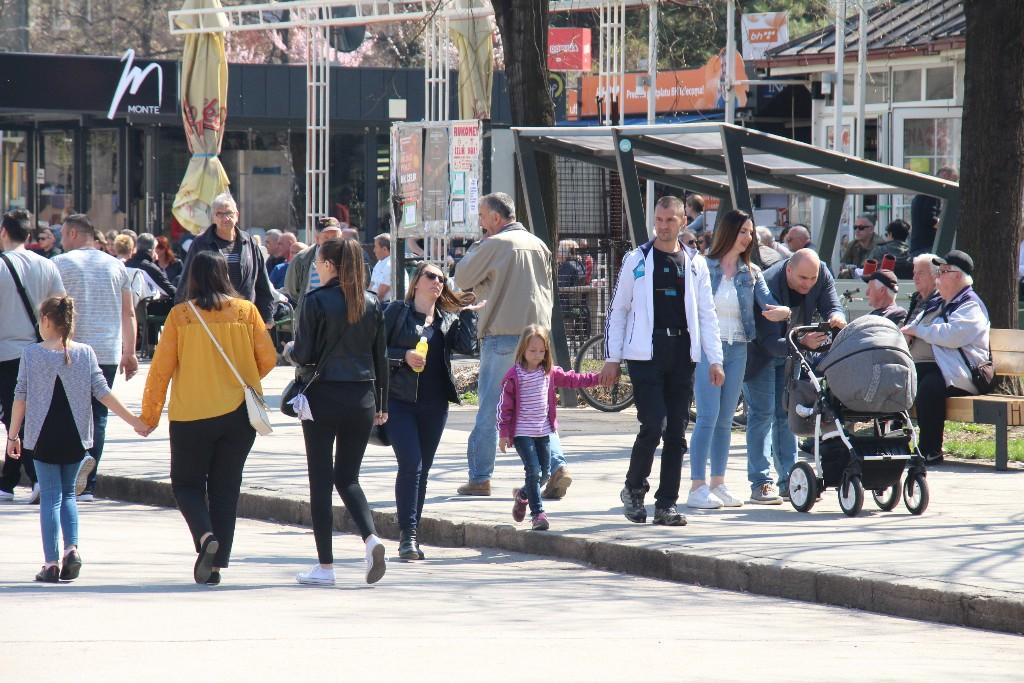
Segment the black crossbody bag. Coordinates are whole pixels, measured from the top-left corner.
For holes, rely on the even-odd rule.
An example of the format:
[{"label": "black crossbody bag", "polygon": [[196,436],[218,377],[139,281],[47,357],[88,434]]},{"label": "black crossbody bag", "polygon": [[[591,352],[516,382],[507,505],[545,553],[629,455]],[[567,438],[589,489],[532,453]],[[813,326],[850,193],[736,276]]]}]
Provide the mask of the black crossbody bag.
[{"label": "black crossbody bag", "polygon": [[339,345],[343,337],[339,336],[330,347],[326,347],[308,380],[301,379],[298,375],[302,374],[304,368],[300,367],[296,369],[296,376],[285,388],[281,398],[280,411],[290,417],[297,417],[297,411],[289,402],[300,394],[305,394],[308,389],[317,379],[323,366],[327,359]]},{"label": "black crossbody bag", "polygon": [[39,333],[39,328],[37,316],[21,280],[17,272],[7,254],[0,252],[0,257],[6,265],[10,273],[18,293],[29,319],[32,324],[37,343],[43,340]]}]

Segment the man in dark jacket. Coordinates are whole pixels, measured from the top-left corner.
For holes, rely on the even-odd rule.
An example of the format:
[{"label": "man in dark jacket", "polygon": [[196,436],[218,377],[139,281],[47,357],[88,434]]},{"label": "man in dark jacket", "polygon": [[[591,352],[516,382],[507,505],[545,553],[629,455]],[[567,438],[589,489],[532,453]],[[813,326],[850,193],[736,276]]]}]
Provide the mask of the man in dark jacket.
[{"label": "man in dark jacket", "polygon": [[890,256],[896,261],[893,270],[897,278],[908,279],[913,278],[913,259],[910,255],[910,247],[906,241],[910,233],[910,226],[903,219],[897,219],[888,224],[885,230],[887,240],[876,247],[867,258],[875,260],[880,268],[885,256]]},{"label": "man in dark jacket", "polygon": [[237,227],[239,217],[236,203],[230,193],[222,193],[213,200],[211,208],[214,222],[209,228],[194,239],[188,251],[183,269],[180,287],[175,298],[177,304],[185,300],[192,261],[196,252],[204,250],[219,250],[227,261],[231,284],[241,296],[253,302],[259,311],[268,329],[273,326],[274,295],[266,270],[264,256],[249,234]]},{"label": "man in dark jacket", "polygon": [[[785,383],[785,364],[788,348],[786,337],[790,327],[811,324],[814,314],[818,314],[835,328],[842,328],[847,324],[832,276],[813,250],[804,248],[766,270],[764,276],[769,289],[779,304],[793,310],[790,324],[772,322],[759,315],[755,316],[757,338],[748,344],[747,368],[743,390],[748,412],[747,427],[748,478],[751,486],[751,502],[758,504],[781,504],[781,499],[771,481],[769,455],[774,459],[781,496],[788,497],[788,476],[796,457],[796,438],[789,428],[787,409],[783,402]],[[803,346],[815,349],[824,342],[824,334],[812,333],[802,337]]]},{"label": "man in dark jacket", "polygon": [[139,269],[146,273],[160,289],[165,297],[174,298],[178,289],[169,280],[163,270],[153,262],[153,256],[156,244],[156,239],[150,232],[139,235],[136,246],[136,253],[125,263],[126,267]]},{"label": "man in dark jacket", "polygon": [[[915,195],[911,204],[911,222],[910,251],[912,257],[931,250],[935,240],[941,209],[941,202],[939,198],[926,195]],[[959,178],[957,171],[950,167],[944,167],[938,170],[937,176],[941,179],[956,182]]]}]

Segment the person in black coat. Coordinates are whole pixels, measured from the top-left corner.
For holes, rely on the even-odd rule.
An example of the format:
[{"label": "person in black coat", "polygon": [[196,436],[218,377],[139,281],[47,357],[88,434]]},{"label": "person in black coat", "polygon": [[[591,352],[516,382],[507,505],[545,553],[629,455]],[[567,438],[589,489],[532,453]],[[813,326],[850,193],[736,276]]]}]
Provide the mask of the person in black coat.
[{"label": "person in black coat", "polygon": [[[255,304],[269,330],[273,325],[274,295],[266,270],[263,253],[249,234],[237,227],[239,217],[236,203],[229,193],[224,193],[213,199],[212,208],[214,224],[193,239],[186,256],[182,274],[182,282],[188,282],[190,268],[194,254],[204,250],[218,250],[227,260],[231,284],[241,297],[249,300]],[[176,304],[183,301],[183,287],[175,297]]]},{"label": "person in black coat", "polygon": [[302,421],[309,475],[311,516],[319,563],[296,577],[299,584],[334,585],[332,489],[336,487],[349,514],[365,542],[367,584],[381,580],[386,568],[386,550],[377,536],[369,506],[357,478],[373,425],[387,423],[388,367],[383,313],[375,295],[363,290],[364,271],[361,248],[354,240],[330,239],[321,245],[313,264],[323,285],[307,292],[294,343],[286,347],[285,355],[305,373],[317,375],[304,392],[312,415]]},{"label": "person in black coat", "polygon": [[[395,487],[398,520],[401,530],[399,557],[406,560],[425,559],[418,543],[417,528],[422,514],[429,471],[446,424],[449,403],[461,403],[455,385],[451,364],[452,353],[474,354],[476,350],[476,328],[472,293],[457,294],[450,289],[440,268],[427,262],[421,262],[414,273],[404,301],[393,301],[385,311],[390,371],[387,435],[396,454],[398,469]],[[425,359],[415,348],[422,336],[427,338],[427,351]]]},{"label": "person in black coat", "polygon": [[126,267],[139,269],[147,274],[162,292],[163,296],[173,299],[178,289],[170,280],[162,268],[154,262],[154,252],[156,245],[156,239],[152,234],[144,233],[139,236],[136,245],[136,253],[124,263]]}]

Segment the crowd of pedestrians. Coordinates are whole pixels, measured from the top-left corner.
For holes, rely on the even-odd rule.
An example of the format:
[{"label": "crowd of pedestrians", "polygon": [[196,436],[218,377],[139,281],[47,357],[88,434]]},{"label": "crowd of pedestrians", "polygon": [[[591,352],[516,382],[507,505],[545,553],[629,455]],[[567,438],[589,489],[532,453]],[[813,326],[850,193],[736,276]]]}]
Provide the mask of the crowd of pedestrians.
[{"label": "crowd of pedestrians", "polygon": [[[402,298],[395,299],[390,234],[373,237],[373,269],[352,228],[332,216],[319,221],[313,246],[301,245],[292,234],[269,230],[262,242],[239,226],[238,206],[228,193],[213,200],[211,224],[179,259],[166,239],[127,231],[105,236],[82,214],[67,216],[60,230],[61,244],[43,252],[26,250],[32,219],[24,210],[4,214],[0,229],[0,403],[7,435],[0,501],[11,501],[23,471],[32,483],[30,502],[39,501],[44,562],[37,581],[73,581],[82,569],[76,504],[93,499],[110,409],[147,437],[168,405],[171,487],[194,546],[193,580],[216,586],[229,565],[243,471],[257,433],[246,398],[280,360],[270,335],[276,307],[286,298],[294,305],[294,340],[283,347],[283,358],[296,367],[295,408],[303,430],[316,563],[295,577],[303,585],[335,585],[333,493],[336,489],[364,543],[365,581],[373,584],[385,576],[387,555],[358,476],[375,427],[395,451],[399,559],[414,561],[426,558],[418,538],[429,478],[452,403],[459,403],[451,356],[479,352],[478,409],[467,447],[467,481],[456,490],[462,496],[491,496],[496,454],[514,448],[523,464],[523,483],[512,491],[512,518],[542,532],[551,526],[543,501],[563,498],[573,482],[558,435],[557,391],[616,383],[625,363],[633,386],[639,423],[620,493],[623,515],[634,524],[647,521],[646,499],[657,450],[662,447],[652,523],[680,527],[688,522],[678,507],[684,455],[690,452],[690,486],[684,504],[697,509],[782,504],[798,449],[784,401],[788,331],[819,318],[838,331],[848,323],[830,271],[817,255],[805,226],[793,226],[778,244],[742,210],[720,215],[714,231],[703,225],[703,202],[666,195],[654,206],[654,238],[625,254],[607,313],[604,366],[599,373],[577,374],[556,366],[551,333],[554,276],[580,282],[589,274],[568,243],[554,266],[548,246],[518,222],[512,197],[493,192],[478,202],[482,238],[468,248],[449,279],[443,267],[423,260],[414,268]],[[988,359],[988,311],[972,288],[973,260],[964,252],[908,257],[906,224],[897,220],[887,227],[888,242],[876,242],[870,216],[857,217],[865,233],[847,248],[844,267],[865,280],[872,313],[900,325],[918,368],[921,450],[930,461],[941,460],[945,397],[977,393],[976,370]],[[138,273],[164,298],[166,317],[147,376],[140,417],[130,414],[111,392],[119,372],[128,381],[137,371],[134,281]],[[749,496],[735,494],[726,483],[733,414],[741,394],[747,406],[746,453]],[[886,256],[912,262],[915,291],[908,311],[896,305],[897,274],[867,265]],[[809,333],[800,342],[812,350],[826,343],[825,333]],[[692,397],[698,414],[688,449],[686,437]]]}]

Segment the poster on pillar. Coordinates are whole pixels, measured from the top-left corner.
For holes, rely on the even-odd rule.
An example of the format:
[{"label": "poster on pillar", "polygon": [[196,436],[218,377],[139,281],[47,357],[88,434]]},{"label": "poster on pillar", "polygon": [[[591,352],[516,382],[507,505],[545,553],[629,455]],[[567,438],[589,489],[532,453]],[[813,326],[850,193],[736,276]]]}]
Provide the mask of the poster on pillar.
[{"label": "poster on pillar", "polygon": [[479,238],[478,204],[480,195],[481,175],[482,132],[479,120],[454,122],[451,126],[450,163],[451,210],[450,235]]},{"label": "poster on pillar", "polygon": [[448,219],[449,193],[449,158],[448,130],[443,127],[430,127],[425,129],[425,136],[423,160],[423,226],[426,234],[442,236],[445,231],[445,224]]},{"label": "poster on pillar", "polygon": [[420,227],[422,220],[422,176],[423,129],[417,126],[401,127],[396,126],[392,131],[392,192],[393,222],[400,237],[409,236]]}]

